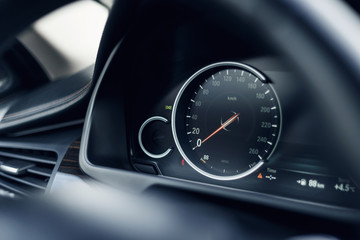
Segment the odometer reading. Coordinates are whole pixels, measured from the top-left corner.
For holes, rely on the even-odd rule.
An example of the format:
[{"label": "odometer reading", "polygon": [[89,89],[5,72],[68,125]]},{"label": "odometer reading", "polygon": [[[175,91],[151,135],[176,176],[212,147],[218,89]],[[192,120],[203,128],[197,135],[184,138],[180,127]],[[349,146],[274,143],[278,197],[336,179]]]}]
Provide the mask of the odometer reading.
[{"label": "odometer reading", "polygon": [[260,167],[272,154],[277,144],[281,130],[281,107],[277,96],[271,85],[265,81],[265,77],[260,73],[247,65],[230,62],[212,64],[200,70],[187,81],[181,89],[175,101],[172,119],[172,128],[176,144],[184,159],[198,172],[210,178],[221,180],[234,180],[248,175]]}]

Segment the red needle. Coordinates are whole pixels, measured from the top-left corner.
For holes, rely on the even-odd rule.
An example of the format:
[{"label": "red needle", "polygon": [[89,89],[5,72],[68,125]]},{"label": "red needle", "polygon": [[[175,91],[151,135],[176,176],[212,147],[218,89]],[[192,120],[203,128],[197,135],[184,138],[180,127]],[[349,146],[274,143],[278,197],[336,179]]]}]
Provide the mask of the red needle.
[{"label": "red needle", "polygon": [[[237,119],[240,113],[237,113],[232,116],[222,124],[220,124],[222,125],[207,137],[203,140],[201,141],[201,145],[202,144],[208,140],[213,136],[223,129],[229,125]],[[194,147],[193,150],[197,148],[198,147],[199,147],[198,145]]]}]

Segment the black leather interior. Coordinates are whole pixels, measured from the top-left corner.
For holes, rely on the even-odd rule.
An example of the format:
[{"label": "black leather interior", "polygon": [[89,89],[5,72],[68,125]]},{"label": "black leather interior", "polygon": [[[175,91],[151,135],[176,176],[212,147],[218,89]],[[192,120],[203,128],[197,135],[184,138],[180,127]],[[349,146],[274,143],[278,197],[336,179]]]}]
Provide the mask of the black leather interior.
[{"label": "black leather interior", "polygon": [[[61,121],[83,118],[86,108],[84,104],[81,104],[82,100],[88,100],[86,96],[92,84],[93,65],[84,70],[72,76],[52,82],[46,84],[40,87],[25,93],[20,96],[17,95],[9,107],[7,101],[3,104],[0,103],[0,108],[7,108],[6,112],[0,122],[0,132],[15,131],[26,128],[40,126],[46,119],[48,124],[52,124],[57,123],[60,119],[55,117],[61,113],[62,116]],[[77,106],[82,106],[81,109]]]},{"label": "black leather interior", "polygon": [[[92,66],[72,76],[49,83],[35,89],[27,90],[12,96],[8,96],[0,101],[0,134],[41,126],[45,123],[48,125],[75,119],[83,118],[86,110],[86,104],[80,104],[86,97],[92,84],[93,66]],[[5,23],[0,34],[0,41],[2,44],[0,48],[0,52],[7,49],[12,43],[15,36],[27,27],[33,22],[46,14],[66,4],[73,2],[73,0],[61,0],[49,1],[37,0],[33,1],[19,0],[0,0],[0,22]]]}]

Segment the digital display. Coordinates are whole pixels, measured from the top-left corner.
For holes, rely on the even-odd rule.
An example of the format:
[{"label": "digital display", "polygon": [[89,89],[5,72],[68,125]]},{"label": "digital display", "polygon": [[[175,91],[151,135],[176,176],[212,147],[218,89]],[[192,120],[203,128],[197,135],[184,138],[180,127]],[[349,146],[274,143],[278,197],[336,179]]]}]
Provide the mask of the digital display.
[{"label": "digital display", "polygon": [[268,187],[262,189],[267,193],[278,194],[285,197],[289,197],[304,200],[308,200],[326,204],[337,205],[341,203],[342,205],[346,204],[346,207],[359,207],[358,201],[360,197],[359,193],[359,189],[349,178],[299,171],[295,170],[281,169],[265,168],[253,175],[257,180]]}]

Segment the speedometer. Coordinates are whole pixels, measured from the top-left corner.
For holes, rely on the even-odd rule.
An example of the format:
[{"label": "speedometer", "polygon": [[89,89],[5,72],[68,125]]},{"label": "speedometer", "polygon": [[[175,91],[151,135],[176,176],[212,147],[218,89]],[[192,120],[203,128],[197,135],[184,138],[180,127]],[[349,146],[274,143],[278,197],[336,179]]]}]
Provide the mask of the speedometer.
[{"label": "speedometer", "polygon": [[281,131],[282,118],[280,102],[275,91],[271,85],[261,73],[248,65],[232,62],[221,62],[204,67],[188,79],[182,87],[176,98],[172,114],[172,131],[177,148],[184,159],[194,170],[208,177],[219,180],[235,180],[246,176],[257,170],[273,153],[277,145]]}]

